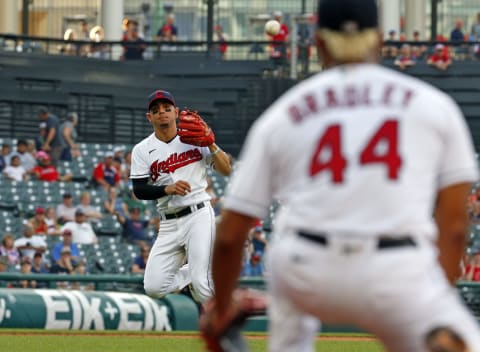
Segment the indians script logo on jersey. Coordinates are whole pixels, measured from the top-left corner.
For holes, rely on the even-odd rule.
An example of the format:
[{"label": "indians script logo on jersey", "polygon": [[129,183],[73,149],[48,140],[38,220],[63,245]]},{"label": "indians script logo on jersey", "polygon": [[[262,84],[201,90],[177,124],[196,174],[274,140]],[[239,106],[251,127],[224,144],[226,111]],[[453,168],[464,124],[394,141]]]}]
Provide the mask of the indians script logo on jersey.
[{"label": "indians script logo on jersey", "polygon": [[199,149],[195,148],[181,153],[174,153],[169,156],[166,160],[160,161],[158,160],[154,161],[150,167],[152,181],[156,181],[160,173],[172,173],[176,170],[189,164],[193,163],[197,161],[202,160],[202,155]]}]

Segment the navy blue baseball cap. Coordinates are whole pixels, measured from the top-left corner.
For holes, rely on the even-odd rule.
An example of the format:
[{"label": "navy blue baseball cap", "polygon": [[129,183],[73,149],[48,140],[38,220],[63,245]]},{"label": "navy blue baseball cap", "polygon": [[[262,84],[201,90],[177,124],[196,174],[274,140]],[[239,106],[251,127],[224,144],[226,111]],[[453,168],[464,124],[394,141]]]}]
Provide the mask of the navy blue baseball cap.
[{"label": "navy blue baseball cap", "polygon": [[148,100],[148,109],[149,111],[153,103],[159,100],[165,100],[172,104],[172,105],[176,106],[176,104],[172,94],[170,92],[163,90],[157,90],[155,91],[149,95]]},{"label": "navy blue baseball cap", "polygon": [[367,29],[373,29],[378,27],[378,9],[376,0],[319,0],[318,5],[318,27],[321,29],[328,29],[333,31],[350,33],[361,31]]}]

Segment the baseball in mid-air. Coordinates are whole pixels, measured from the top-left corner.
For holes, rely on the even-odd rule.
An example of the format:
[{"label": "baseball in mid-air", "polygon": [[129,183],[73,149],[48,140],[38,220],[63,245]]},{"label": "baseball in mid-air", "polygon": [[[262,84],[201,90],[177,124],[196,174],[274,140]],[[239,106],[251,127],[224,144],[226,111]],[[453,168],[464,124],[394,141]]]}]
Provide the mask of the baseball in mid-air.
[{"label": "baseball in mid-air", "polygon": [[278,34],[280,30],[281,27],[279,22],[276,20],[270,20],[265,23],[265,33],[271,36],[274,36]]}]

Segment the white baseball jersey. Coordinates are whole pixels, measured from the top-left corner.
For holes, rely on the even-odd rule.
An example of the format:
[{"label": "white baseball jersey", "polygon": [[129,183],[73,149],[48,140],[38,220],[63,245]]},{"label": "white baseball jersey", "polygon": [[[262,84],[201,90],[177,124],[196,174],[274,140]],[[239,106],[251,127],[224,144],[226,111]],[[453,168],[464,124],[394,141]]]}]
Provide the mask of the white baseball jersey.
[{"label": "white baseball jersey", "polygon": [[212,161],[208,147],[200,147],[182,143],[178,135],[171,141],[167,143],[160,140],[153,133],[133,147],[132,154],[131,171],[130,178],[134,179],[149,177],[149,182],[154,185],[165,185],[172,184],[179,180],[184,180],[188,181],[191,187],[191,191],[187,196],[169,195],[165,196],[157,200],[157,207],[159,211],[165,211],[200,203],[211,198],[205,190],[207,186],[206,175],[206,168],[210,166]]},{"label": "white baseball jersey", "polygon": [[313,232],[343,232],[368,236],[383,234],[394,235],[417,234],[434,238],[436,231],[432,216],[437,190],[454,183],[475,181],[478,176],[477,164],[469,132],[459,109],[450,97],[418,80],[376,65],[364,64],[335,68],[306,80],[292,89],[271,106],[255,124],[249,134],[240,158],[240,163],[227,190],[224,207],[259,218],[267,216],[272,197],[287,207],[278,215],[277,222],[290,228],[307,230]]}]

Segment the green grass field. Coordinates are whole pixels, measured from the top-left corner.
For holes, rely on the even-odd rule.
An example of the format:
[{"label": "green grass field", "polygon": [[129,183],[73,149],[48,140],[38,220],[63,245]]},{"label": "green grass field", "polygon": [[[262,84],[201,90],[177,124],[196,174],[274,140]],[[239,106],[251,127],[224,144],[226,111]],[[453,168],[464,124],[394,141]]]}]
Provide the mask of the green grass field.
[{"label": "green grass field", "polygon": [[[196,332],[188,333],[160,333],[118,332],[114,331],[98,332],[87,331],[85,332],[67,331],[13,330],[2,330],[0,332],[0,344],[2,351],[17,352],[33,351],[38,352],[154,352],[193,352],[204,351],[203,344],[199,339]],[[330,339],[323,341],[319,340],[316,344],[316,352],[382,352],[383,350],[378,343],[370,341],[335,341]],[[266,341],[263,334],[257,334],[254,339],[249,339],[249,344],[252,352],[266,351]],[[352,335],[331,335],[327,336],[347,337]],[[357,337],[362,335],[353,335]]]}]

